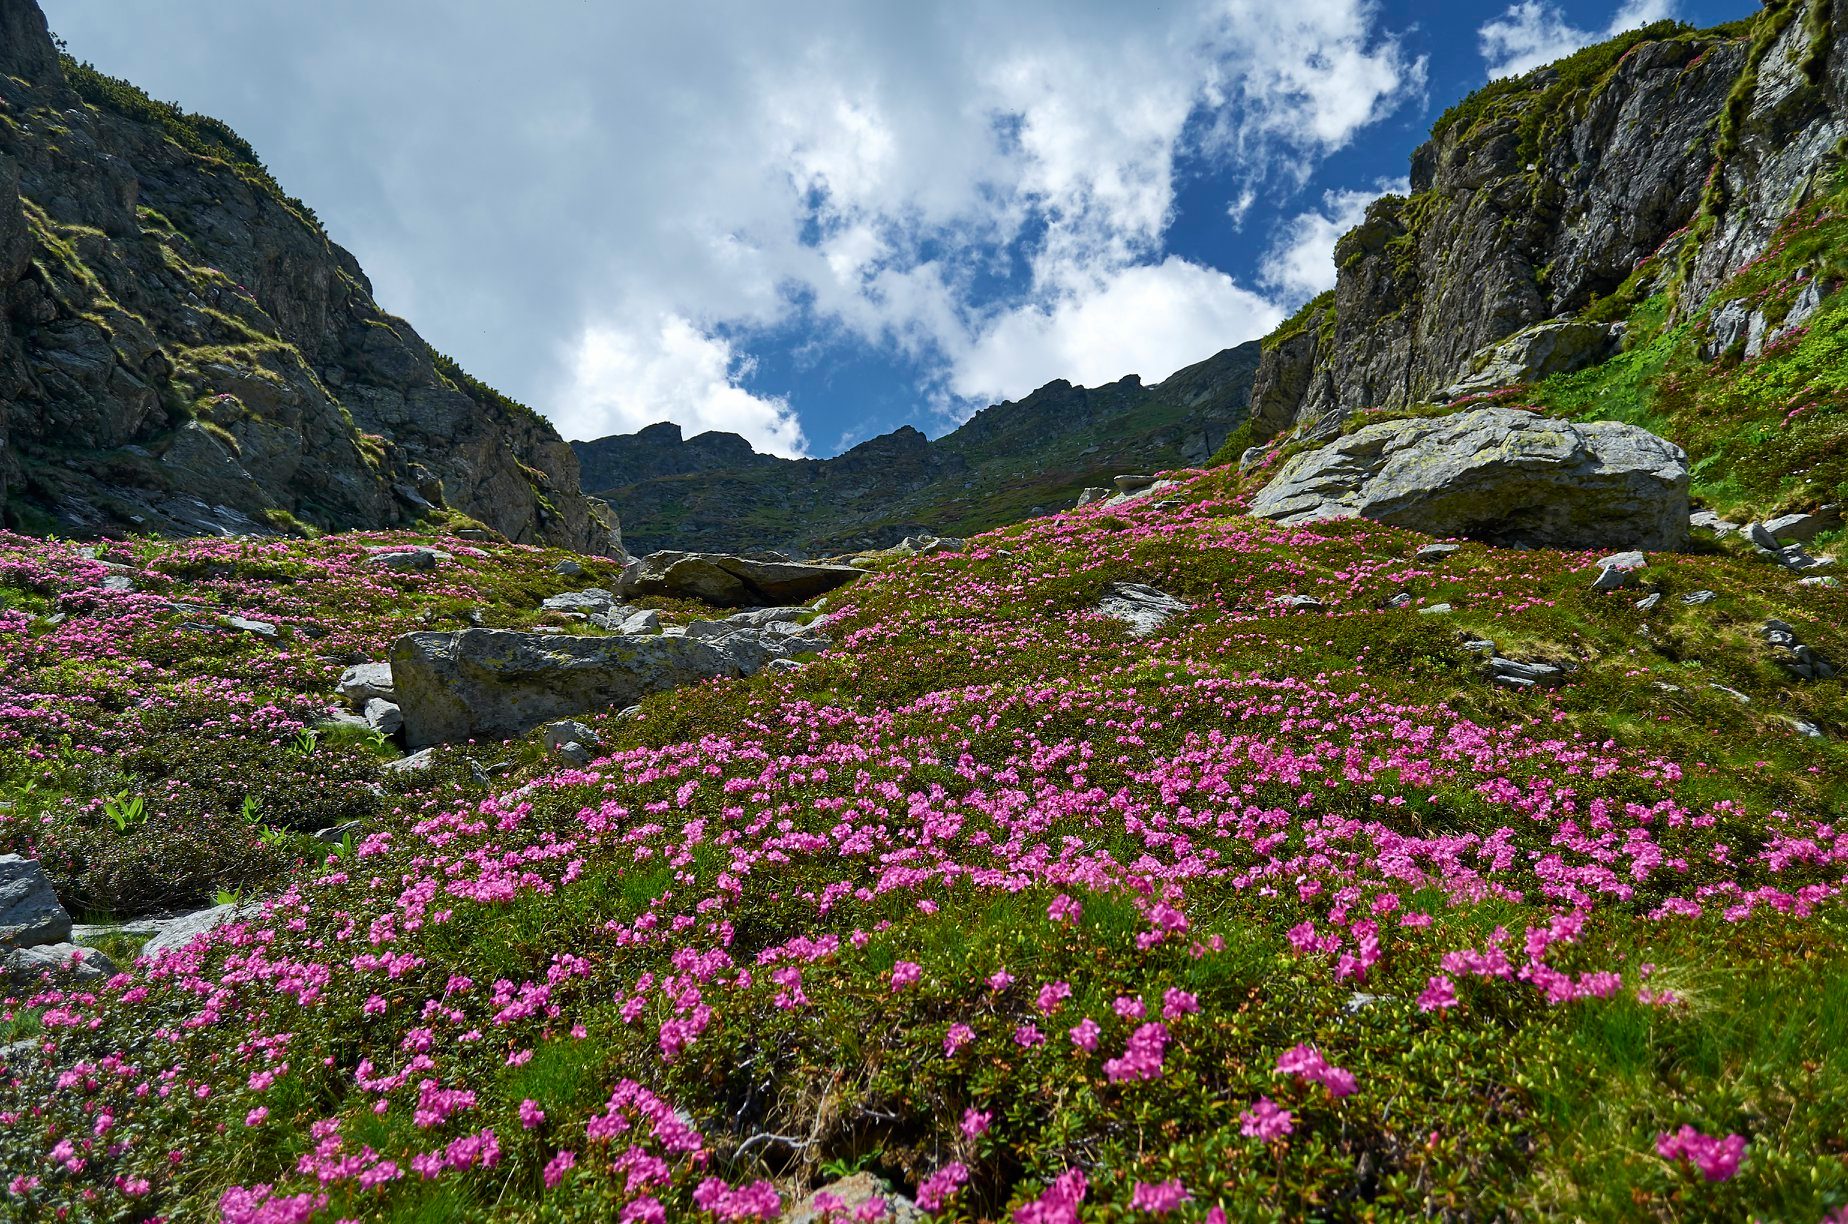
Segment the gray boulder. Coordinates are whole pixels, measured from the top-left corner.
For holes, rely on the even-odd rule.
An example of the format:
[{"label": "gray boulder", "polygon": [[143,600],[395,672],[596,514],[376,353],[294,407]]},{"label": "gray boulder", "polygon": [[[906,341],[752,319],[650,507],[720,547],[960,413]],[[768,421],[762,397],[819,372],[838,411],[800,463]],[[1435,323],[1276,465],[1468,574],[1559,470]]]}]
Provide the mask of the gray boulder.
[{"label": "gray boulder", "polygon": [[862,571],[852,566],[760,559],[730,554],[659,551],[630,564],[618,579],[617,594],[625,598],[637,596],[661,596],[698,599],[713,605],[733,607],[803,603],[860,577]]},{"label": "gray boulder", "polygon": [[407,744],[412,748],[473,738],[508,739],[559,717],[634,705],[646,696],[715,677],[751,675],[773,659],[819,648],[826,640],[806,637],[772,638],[745,629],[713,642],[683,635],[546,635],[473,628],[457,633],[425,632],[406,635],[393,644],[391,658]]},{"label": "gray boulder", "polygon": [[1838,509],[1831,506],[1815,512],[1783,515],[1764,521],[1763,529],[1776,540],[1784,543],[1807,544],[1823,531],[1833,529],[1842,525],[1842,517]]},{"label": "gray boulder", "polygon": [[59,901],[40,863],[36,860],[9,854],[0,856],[0,947],[25,947],[43,944],[58,944],[70,939],[72,931],[71,918]]},{"label": "gray boulder", "polygon": [[616,598],[612,592],[601,588],[589,588],[579,591],[567,592],[543,599],[541,607],[546,610],[609,614],[616,603]]},{"label": "gray boulder", "polygon": [[429,768],[434,764],[434,750],[429,748],[424,748],[396,760],[386,762],[380,766],[382,772],[396,774],[409,774],[419,772]]},{"label": "gray boulder", "polygon": [[1608,422],[1576,424],[1509,409],[1486,408],[1443,417],[1396,420],[1367,426],[1289,461],[1251,503],[1251,514],[1292,525],[1327,519],[1366,518],[1441,536],[1460,536],[1508,545],[1578,548],[1618,545],[1655,549],[1674,548],[1684,541],[1688,526],[1688,474],[1684,453],[1671,443],[1635,426]]},{"label": "gray boulder", "polygon": [[780,622],[799,622],[799,617],[810,611],[808,608],[799,606],[761,608],[734,614],[725,618],[724,623],[734,625],[756,628],[761,628]]},{"label": "gray boulder", "polygon": [[1117,582],[1108,585],[1096,610],[1103,615],[1123,622],[1129,626],[1128,633],[1133,638],[1145,637],[1156,632],[1172,618],[1189,610],[1191,605],[1158,589],[1139,583]]},{"label": "gray boulder", "polygon": [[29,989],[39,983],[48,972],[54,980],[62,979],[78,983],[95,982],[115,975],[119,970],[108,957],[99,951],[67,942],[57,942],[8,949],[0,961],[0,974],[11,989]]},{"label": "gray boulder", "polygon": [[159,921],[159,932],[140,949],[143,959],[183,949],[195,940],[231,920],[238,914],[239,906],[235,903],[226,903]]},{"label": "gray boulder", "polygon": [[556,750],[572,743],[592,747],[599,745],[601,739],[594,730],[584,723],[572,720],[561,720],[547,724],[543,729],[543,740],[548,750]]},{"label": "gray boulder", "polygon": [[387,736],[394,735],[401,729],[403,722],[400,706],[375,696],[365,703],[363,714],[369,728]]},{"label": "gray boulder", "polygon": [[1598,563],[1599,573],[1592,583],[1593,589],[1603,591],[1614,590],[1628,585],[1636,572],[1648,566],[1648,559],[1642,552],[1631,550],[1603,557]]},{"label": "gray boulder", "polygon": [[365,564],[397,572],[417,572],[434,570],[440,561],[453,560],[452,554],[426,547],[407,550],[386,549],[372,552]]},{"label": "gray boulder", "polygon": [[363,708],[366,702],[374,698],[393,699],[394,691],[391,669],[389,663],[373,662],[359,664],[346,668],[338,680],[337,686],[342,695],[355,706]]},{"label": "gray boulder", "polygon": [[661,632],[661,623],[659,613],[651,609],[645,609],[630,612],[619,620],[612,618],[602,626],[626,635],[642,635],[657,634]]},{"label": "gray boulder", "polygon": [[862,1171],[829,1183],[795,1204],[782,1219],[785,1224],[819,1224],[823,1221],[850,1221],[862,1218],[857,1214],[865,1204],[875,1199],[883,1200],[887,1209],[877,1217],[883,1224],[920,1224],[925,1218],[913,1201],[896,1191],[890,1183],[872,1173]]}]

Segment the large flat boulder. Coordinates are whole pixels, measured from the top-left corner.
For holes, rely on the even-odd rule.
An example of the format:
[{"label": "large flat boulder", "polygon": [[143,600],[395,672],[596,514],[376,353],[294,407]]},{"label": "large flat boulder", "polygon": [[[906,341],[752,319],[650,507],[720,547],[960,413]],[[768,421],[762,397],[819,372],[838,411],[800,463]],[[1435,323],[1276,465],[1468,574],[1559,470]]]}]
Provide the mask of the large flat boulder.
[{"label": "large flat boulder", "polygon": [[822,638],[785,638],[743,628],[715,641],[682,634],[575,636],[471,628],[455,633],[423,632],[406,635],[392,645],[391,664],[406,743],[411,750],[437,743],[512,737],[561,717],[632,706],[646,696],[711,678],[750,676],[773,660],[825,646]]},{"label": "large flat boulder", "polygon": [[1363,518],[1448,537],[1468,537],[1506,545],[1572,548],[1672,549],[1684,543],[1689,520],[1686,456],[1676,445],[1635,426],[1610,422],[1572,423],[1505,408],[1486,408],[1441,417],[1398,420],[1369,425],[1288,461],[1252,502],[1251,514],[1292,525],[1321,520]]},{"label": "large flat boulder", "polygon": [[619,597],[660,596],[697,599],[719,606],[733,607],[805,603],[861,576],[861,570],[849,566],[766,559],[729,554],[664,551],[653,553],[629,565],[617,580],[616,593]]}]

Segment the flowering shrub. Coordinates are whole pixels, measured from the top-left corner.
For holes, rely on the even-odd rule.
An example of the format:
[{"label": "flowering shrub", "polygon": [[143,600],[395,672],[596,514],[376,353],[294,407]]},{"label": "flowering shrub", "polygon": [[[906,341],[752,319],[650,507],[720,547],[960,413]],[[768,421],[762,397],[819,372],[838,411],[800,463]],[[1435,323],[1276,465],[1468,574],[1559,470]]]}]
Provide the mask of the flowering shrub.
[{"label": "flowering shrub", "polygon": [[[109,569],[60,544],[0,538],[3,776],[36,787],[0,824],[9,845],[51,860],[64,887],[93,877],[68,854],[109,832],[100,801],[132,783],[153,812],[128,857],[161,865],[170,838],[248,788],[279,829],[308,827],[275,808],[298,772],[369,815],[349,854],[240,841],[226,852],[260,903],[197,943],[80,990],[36,989],[5,1004],[0,1155],[21,1218],[769,1220],[818,1186],[824,1167],[874,1167],[939,1220],[1532,1215],[1817,1218],[1848,1200],[1838,1143],[1848,1086],[1843,749],[1793,735],[1780,713],[1841,730],[1841,680],[1794,686],[1761,655],[1754,628],[1777,614],[1818,651],[1848,658],[1845,598],[1722,554],[1659,558],[1651,580],[1723,598],[1646,613],[1589,587],[1594,555],[1465,548],[1437,566],[1411,560],[1423,539],[1368,523],[1282,530],[1231,515],[1221,475],[1175,489],[1173,506],[1077,511],[977,538],[966,552],[905,561],[836,595],[833,649],[805,668],[652,697],[633,721],[598,717],[602,756],[567,768],[530,742],[448,749],[428,774],[384,780],[359,750],[289,755],[294,734],[324,713],[341,663],[414,626],[536,622],[557,554],[503,546],[417,574],[367,568],[364,539],[118,547],[140,591],[104,592]],[[1158,585],[1193,607],[1146,640],[1093,611],[1106,582]],[[1573,668],[1557,691],[1492,688],[1464,637]],[[201,633],[154,599],[219,608],[288,627],[281,641]],[[168,751],[121,764],[153,713],[200,692],[225,711],[167,725]],[[1446,619],[1386,606],[1398,590],[1456,608]],[[236,777],[183,767],[233,742]],[[1290,613],[1277,597],[1314,593],[1325,609]],[[483,782],[460,757],[505,765]]]}]

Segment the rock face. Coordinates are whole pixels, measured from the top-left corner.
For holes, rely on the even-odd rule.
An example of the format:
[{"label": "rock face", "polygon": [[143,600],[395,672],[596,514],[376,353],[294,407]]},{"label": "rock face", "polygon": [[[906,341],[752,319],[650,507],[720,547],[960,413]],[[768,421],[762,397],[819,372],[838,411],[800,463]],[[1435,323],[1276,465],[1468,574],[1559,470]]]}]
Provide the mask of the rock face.
[{"label": "rock face", "polygon": [[579,494],[576,456],[541,417],[475,381],[378,306],[353,256],[330,241],[305,205],[284,195],[247,145],[216,120],[184,114],[57,54],[33,0],[0,2],[0,321],[0,503],[7,526],[72,535],[264,532],[295,518],[326,529],[406,525],[436,509],[460,510],[517,542],[550,543],[594,553],[619,551],[608,509]]},{"label": "rock face", "polygon": [[1573,424],[1508,409],[1478,409],[1447,417],[1398,420],[1371,425],[1288,461],[1253,501],[1250,513],[1289,524],[1360,517],[1444,536],[1470,537],[1500,544],[1574,548],[1627,546],[1648,549],[1675,548],[1685,540],[1688,518],[1688,474],[1681,449],[1637,427],[1613,423]]},{"label": "rock face", "polygon": [[623,516],[629,546],[637,552],[670,549],[727,552],[770,545],[806,555],[832,555],[888,548],[909,536],[974,532],[1069,506],[1082,488],[1131,469],[1160,470],[1203,464],[1243,421],[1259,350],[1255,340],[1221,352],[1150,387],[1134,376],[1094,389],[1056,380],[1022,399],[991,406],[936,441],[908,426],[865,442],[835,458],[792,460],[757,454],[737,434],[709,433],[683,439],[677,425],[658,424],[633,434],[572,443],[584,471],[583,487],[610,501]]},{"label": "rock face", "polygon": [[1480,392],[1532,381],[1558,373],[1570,372],[1598,362],[1611,355],[1621,340],[1622,327],[1574,320],[1556,320],[1530,327],[1484,350],[1471,359],[1466,376],[1434,394],[1434,398],[1444,402]]},{"label": "rock face", "polygon": [[[1253,431],[1262,440],[1297,426],[1324,437],[1356,410],[1413,404],[1474,375],[1472,356],[1527,328],[1578,310],[1619,286],[1635,267],[1694,219],[1717,154],[1753,220],[1722,220],[1723,240],[1696,263],[1701,272],[1685,289],[1684,302],[1699,302],[1719,283],[1706,269],[1733,269],[1758,252],[1834,139],[1821,116],[1830,111],[1830,98],[1814,99],[1796,148],[1785,152],[1778,95],[1766,78],[1788,79],[1787,46],[1770,50],[1760,71],[1738,149],[1716,149],[1722,112],[1755,47],[1735,29],[1698,33],[1660,22],[1521,77],[1494,83],[1448,111],[1412,158],[1409,197],[1382,198],[1336,246],[1337,286],[1266,340],[1251,392]],[[1546,360],[1532,353],[1483,356],[1492,384],[1545,373],[1598,337],[1563,330],[1532,333],[1554,347]],[[1755,168],[1775,162],[1775,188],[1754,185]],[[1825,75],[1839,80],[1842,53],[1838,39]],[[1802,21],[1792,21],[1785,43],[1798,38]],[[1842,20],[1848,0],[1830,0]]]},{"label": "rock face", "polygon": [[414,633],[398,639],[391,651],[391,667],[407,745],[412,748],[473,738],[503,739],[563,717],[634,705],[645,696],[715,677],[739,677],[759,671],[770,662],[822,647],[822,640],[732,626],[709,639],[686,634],[575,636],[474,629],[453,633]]},{"label": "rock face", "polygon": [[57,944],[70,940],[73,922],[58,899],[47,876],[37,861],[12,854],[0,855],[0,948],[16,948],[44,944]]},{"label": "rock face", "polygon": [[662,551],[636,561],[624,570],[617,583],[618,597],[661,596],[699,599],[714,605],[732,607],[802,603],[833,590],[861,576],[861,571],[851,566],[823,565],[736,555]]}]

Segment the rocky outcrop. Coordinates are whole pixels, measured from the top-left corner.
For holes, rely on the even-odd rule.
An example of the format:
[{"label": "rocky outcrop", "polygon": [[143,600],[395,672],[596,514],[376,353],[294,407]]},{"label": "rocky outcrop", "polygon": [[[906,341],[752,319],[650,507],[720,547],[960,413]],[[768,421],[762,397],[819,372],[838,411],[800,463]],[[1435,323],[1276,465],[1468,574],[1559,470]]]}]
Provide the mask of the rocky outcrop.
[{"label": "rocky outcrop", "polygon": [[755,628],[749,626],[695,622],[709,627],[648,635],[567,636],[484,629],[407,634],[392,645],[391,668],[407,746],[415,750],[432,744],[515,736],[562,717],[627,708],[649,695],[711,678],[748,676],[779,660],[821,649],[826,640],[802,633],[799,626]]},{"label": "rocky outcrop", "polygon": [[1558,373],[1571,372],[1603,360],[1615,352],[1624,332],[1623,327],[1569,319],[1549,321],[1526,329],[1476,354],[1468,363],[1463,378],[1434,393],[1433,398],[1441,402],[1532,381]]},{"label": "rocky outcrop", "polygon": [[57,54],[33,0],[0,0],[0,325],[0,499],[9,526],[71,534],[261,532],[302,522],[326,528],[381,527],[464,513],[516,541],[562,545],[588,552],[614,551],[608,511],[578,492],[577,459],[543,418],[482,385],[430,349],[408,324],[381,311],[357,262],[329,240],[305,205],[284,195],[247,145],[218,121],[181,112]]},{"label": "rocky outcrop", "polygon": [[716,606],[733,607],[801,603],[833,590],[861,576],[861,570],[850,566],[794,562],[784,558],[662,551],[631,563],[617,580],[617,597],[658,596],[697,599]]},{"label": "rocky outcrop", "polygon": [[[1699,33],[1662,22],[1512,80],[1493,83],[1447,112],[1412,158],[1409,197],[1382,198],[1336,246],[1337,288],[1268,340],[1251,390],[1254,432],[1263,439],[1297,426],[1323,437],[1354,411],[1413,404],[1472,374],[1471,357],[1525,328],[1578,310],[1621,285],[1634,267],[1696,218],[1730,98],[1752,52],[1752,38],[1736,29]],[[1764,214],[1775,222],[1790,206],[1783,200]],[[1518,373],[1523,363],[1515,360],[1500,373]]]},{"label": "rocky outcrop", "polygon": [[707,433],[684,439],[674,424],[655,425],[634,434],[573,443],[584,471],[584,487],[608,499],[622,513],[631,549],[727,551],[769,546],[813,556],[892,548],[906,537],[981,530],[1067,506],[1087,484],[1131,468],[1157,470],[1205,463],[1243,421],[1259,346],[1252,342],[1223,351],[1150,387],[1134,376],[1094,389],[1056,380],[1022,399],[989,406],[956,430],[934,441],[910,426],[867,441],[834,458],[791,460],[756,454],[737,434]]},{"label": "rocky outcrop", "polygon": [[1623,547],[1657,549],[1678,547],[1688,528],[1688,473],[1681,449],[1637,427],[1615,423],[1574,424],[1509,409],[1480,409],[1443,417],[1412,418],[1372,424],[1286,462],[1250,505],[1251,514],[1291,525],[1326,519],[1365,518],[1443,536],[1469,537],[1499,544],[1567,548]]},{"label": "rocky outcrop", "polygon": [[1848,50],[1839,34],[1848,27],[1848,0],[1767,0],[1733,88],[1715,122],[1719,164],[1693,236],[1696,240],[1679,300],[1683,312],[1693,312],[1739,268],[1765,251],[1786,215],[1809,200],[1838,164],[1842,139],[1848,135]]}]

